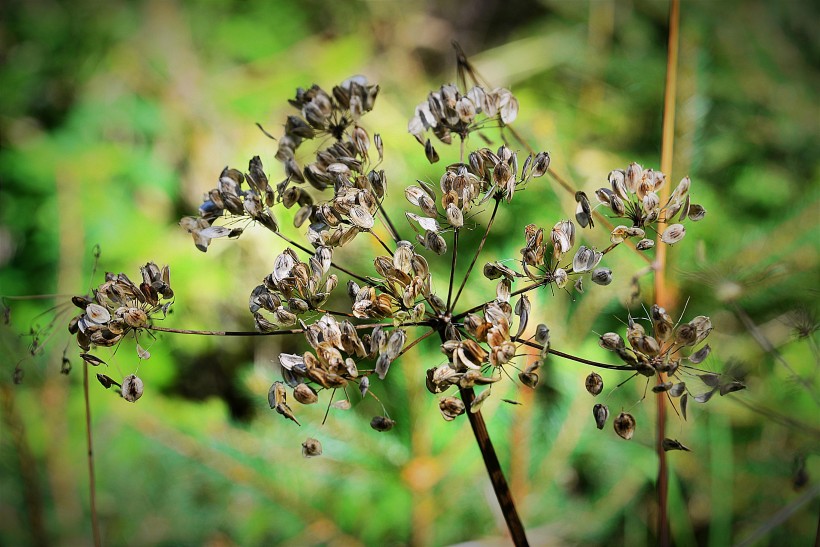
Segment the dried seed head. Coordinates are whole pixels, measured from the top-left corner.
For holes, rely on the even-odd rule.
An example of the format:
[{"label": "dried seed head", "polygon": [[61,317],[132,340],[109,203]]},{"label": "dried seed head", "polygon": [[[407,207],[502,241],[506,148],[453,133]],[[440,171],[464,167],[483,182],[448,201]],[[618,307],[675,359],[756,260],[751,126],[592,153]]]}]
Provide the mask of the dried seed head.
[{"label": "dried seed head", "polygon": [[597,404],[593,406],[593,415],[598,429],[602,430],[607,420],[609,415],[609,411],[607,406],[603,404]]},{"label": "dried seed head", "polygon": [[124,378],[121,389],[122,396],[126,401],[135,402],[143,395],[144,387],[143,381],[135,375],[132,374]]},{"label": "dried seed head", "polygon": [[592,372],[586,378],[585,382],[585,386],[587,391],[594,396],[596,396],[602,392],[604,385],[602,377],[598,373]]},{"label": "dried seed head", "polygon": [[308,437],[302,444],[302,454],[305,458],[309,458],[322,455],[322,447],[321,443],[317,439]]},{"label": "dried seed head", "polygon": [[621,412],[615,420],[613,424],[616,432],[619,436],[626,440],[630,440],[633,436],[636,425],[636,421],[632,415],[624,412]]},{"label": "dried seed head", "polygon": [[370,422],[370,426],[375,430],[381,432],[385,432],[391,430],[394,426],[396,422],[388,417],[384,416],[375,416]]}]

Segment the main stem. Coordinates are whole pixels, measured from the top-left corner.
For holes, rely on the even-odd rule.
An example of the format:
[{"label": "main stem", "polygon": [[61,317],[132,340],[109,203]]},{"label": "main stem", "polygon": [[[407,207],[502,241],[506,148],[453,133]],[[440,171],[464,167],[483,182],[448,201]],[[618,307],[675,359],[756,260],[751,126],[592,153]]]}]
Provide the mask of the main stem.
[{"label": "main stem", "polygon": [[[467,409],[466,414],[468,418],[475,438],[482,455],[493,489],[500,506],[512,540],[516,547],[529,546],[524,527],[519,516],[508,484],[493,446],[484,420],[480,411],[474,413],[469,410],[475,397],[473,388],[459,388],[462,401]],[[445,341],[445,330],[443,325],[437,328],[441,339]]]}]

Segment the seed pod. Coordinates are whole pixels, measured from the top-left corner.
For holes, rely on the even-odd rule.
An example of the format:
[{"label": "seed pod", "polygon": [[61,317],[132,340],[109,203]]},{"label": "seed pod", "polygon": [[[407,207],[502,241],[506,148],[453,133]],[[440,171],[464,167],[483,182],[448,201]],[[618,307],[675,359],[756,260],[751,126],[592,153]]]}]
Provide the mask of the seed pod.
[{"label": "seed pod", "polygon": [[443,397],[439,403],[440,411],[443,417],[447,421],[452,421],[459,415],[463,414],[465,411],[465,405],[462,400],[455,397]]},{"label": "seed pod", "polygon": [[612,332],[608,332],[600,336],[599,341],[599,345],[603,348],[611,351],[615,351],[619,349],[625,348],[625,343],[622,337],[616,333]]},{"label": "seed pod", "polygon": [[604,385],[602,377],[598,373],[592,372],[586,377],[585,384],[586,389],[591,395],[596,396],[602,392]]},{"label": "seed pod", "polygon": [[123,315],[123,319],[128,326],[138,329],[146,327],[148,324],[148,316],[144,310],[137,308],[127,308]]},{"label": "seed pod", "polygon": [[396,422],[388,417],[384,416],[375,416],[370,422],[371,428],[375,430],[380,432],[384,432],[388,431],[392,429]]},{"label": "seed pod", "polygon": [[103,387],[107,389],[114,385],[120,386],[121,385],[108,376],[103,374],[97,374],[96,376],[98,380],[103,386]]},{"label": "seed pod", "polygon": [[597,268],[592,272],[591,279],[596,284],[604,286],[609,285],[612,281],[612,271],[608,268]]},{"label": "seed pod", "polygon": [[538,344],[545,345],[549,344],[549,340],[550,338],[549,334],[550,332],[548,327],[544,324],[540,324],[536,326],[535,340]]},{"label": "seed pod", "polygon": [[311,387],[304,383],[300,383],[294,388],[293,393],[294,399],[295,399],[302,404],[312,404],[318,402],[318,396],[316,391]]},{"label": "seed pod", "polygon": [[85,316],[88,321],[100,325],[107,323],[111,318],[109,311],[104,307],[98,304],[92,303],[86,307],[86,312]]},{"label": "seed pod", "polygon": [[673,386],[673,383],[669,381],[663,382],[652,387],[652,391],[655,393],[661,393],[665,392],[670,391]]},{"label": "seed pod", "polygon": [[492,391],[488,388],[483,391],[478,395],[474,398],[470,406],[470,412],[474,414],[480,411],[480,409],[483,404],[489,397]]},{"label": "seed pod", "polygon": [[690,451],[690,449],[678,441],[670,438],[665,438],[662,442],[662,447],[664,451],[677,450],[686,451]]},{"label": "seed pod", "polygon": [[369,377],[365,376],[361,380],[359,384],[359,390],[362,397],[365,397],[369,388],[370,384]]},{"label": "seed pod", "polygon": [[321,443],[317,439],[308,437],[302,444],[302,454],[305,458],[309,458],[322,455],[322,447]]},{"label": "seed pod", "polygon": [[643,239],[638,242],[636,246],[637,250],[642,251],[647,250],[653,247],[654,247],[655,243],[654,240],[648,239]]},{"label": "seed pod", "polygon": [[526,386],[533,389],[536,387],[539,381],[539,375],[535,372],[521,372],[518,376],[519,380]]},{"label": "seed pod", "polygon": [[132,374],[124,378],[121,388],[122,395],[125,400],[131,402],[135,402],[143,395],[144,387],[143,381],[135,375]]},{"label": "seed pod", "polygon": [[636,425],[636,421],[632,415],[622,411],[614,421],[613,425],[616,432],[619,436],[626,440],[630,440],[633,436]]},{"label": "seed pod", "polygon": [[672,224],[666,228],[661,236],[662,241],[667,244],[673,244],[678,242],[684,238],[685,234],[685,227],[681,224]]},{"label": "seed pod", "polygon": [[462,210],[452,203],[447,206],[446,214],[448,221],[454,228],[458,228],[462,227],[464,222]]},{"label": "seed pod", "polygon": [[609,415],[609,411],[607,406],[603,404],[597,404],[593,406],[593,415],[598,429],[602,430],[607,420]]}]

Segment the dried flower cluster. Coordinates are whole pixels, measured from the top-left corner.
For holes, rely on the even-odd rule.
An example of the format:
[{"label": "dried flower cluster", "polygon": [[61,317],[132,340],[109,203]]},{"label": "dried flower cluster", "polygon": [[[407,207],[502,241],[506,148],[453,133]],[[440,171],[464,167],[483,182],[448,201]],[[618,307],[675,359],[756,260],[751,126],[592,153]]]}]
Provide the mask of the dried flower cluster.
[{"label": "dried flower cluster", "polygon": [[[440,414],[449,421],[468,411],[476,415],[491,395],[493,385],[516,369],[520,384],[534,389],[551,350],[549,328],[541,322],[529,335],[530,318],[544,313],[533,309],[527,292],[549,285],[563,290],[572,278],[576,292],[584,293],[583,279],[602,286],[612,282],[612,270],[601,265],[605,256],[628,238],[638,238],[637,249],[645,251],[654,245],[645,232],[659,223],[669,223],[659,240],[669,245],[681,240],[685,232],[674,220],[701,220],[706,210],[689,202],[690,179],[684,178],[663,206],[657,192],[666,180],[666,175],[634,164],[608,174],[609,187],[595,192],[612,216],[631,221],[609,232],[610,245],[600,250],[588,243],[575,246],[583,228],[595,229],[594,212],[584,192],[576,192],[575,220],[564,219],[545,227],[523,224],[524,244],[518,257],[497,257],[484,263],[483,276],[497,282],[494,298],[468,308],[459,308],[459,297],[480,254],[499,206],[549,170],[549,153],[530,153],[519,163],[519,154],[505,144],[494,151],[486,147],[464,151],[470,133],[514,122],[519,103],[510,91],[473,85],[467,92],[452,84],[444,85],[417,106],[408,127],[433,163],[440,157],[424,134],[429,130],[446,145],[456,136],[462,143],[459,161],[444,167],[437,187],[420,179],[403,190],[409,206],[403,213],[408,225],[395,225],[382,203],[389,189],[384,171],[376,171],[370,155],[371,139],[360,120],[374,108],[379,88],[356,75],[327,92],[317,85],[297,91],[290,103],[300,114],[288,116],[275,158],[284,164],[284,180],[272,187],[258,155],[250,160],[247,172],[225,168],[199,208],[199,216],[183,218],[180,224],[193,236],[196,247],[205,252],[212,239],[239,236],[248,224],[260,223],[290,244],[272,259],[272,272],[250,293],[249,308],[258,331],[272,335],[302,333],[309,350],[277,356],[283,379],[272,384],[268,395],[271,408],[298,424],[297,412],[288,400],[304,405],[317,404],[323,391],[343,390],[344,400],[332,404],[335,409],[351,406],[346,387],[356,385],[363,398],[371,394],[371,378],[386,379],[391,364],[421,339],[438,334],[443,361],[426,369],[426,387],[439,397]],[[707,337],[712,325],[705,316],[676,326],[662,307],[651,309],[651,334],[630,317],[626,340],[614,332],[600,336],[601,346],[617,354],[623,365],[600,365],[660,379],[652,390],[680,398],[684,414],[689,388],[679,376],[708,357],[709,346],[690,352]],[[85,311],[71,323],[82,348],[114,345],[129,331],[148,327],[150,314],[167,310],[171,296],[167,270],[149,264],[142,270],[144,282],[137,287],[123,275],[109,277],[90,300],[76,300]],[[356,273],[334,263],[335,249],[346,245],[360,234],[373,238],[388,254],[373,257],[371,272]],[[473,227],[469,220],[486,209],[494,207],[484,236],[476,249],[459,248],[459,232]],[[273,209],[280,204],[293,212],[293,225],[305,231],[306,246],[282,236]],[[449,254],[450,278],[446,286],[434,284],[428,259]],[[118,384],[106,376],[99,381],[120,387],[124,397],[134,401],[143,390],[142,381],[131,375]],[[621,412],[612,423],[617,434],[629,440],[637,423],[629,412]],[[455,267],[459,253],[474,257],[459,289],[454,291]],[[333,312],[341,300],[332,297],[345,273],[349,308]],[[603,392],[603,378],[594,372],[587,376],[584,387],[595,397]],[[373,430],[388,431],[396,424],[385,412],[370,420]],[[701,380],[722,393],[742,388],[701,374]],[[609,420],[609,408],[600,402],[592,410],[599,430]],[[305,457],[322,454],[320,441],[308,438],[302,446]],[[526,367],[516,365],[526,346],[539,350]],[[319,144],[306,164],[299,156],[310,139]],[[371,141],[381,163],[384,144],[377,133]],[[411,241],[400,236],[410,228],[416,233]],[[518,279],[530,284],[512,290]],[[701,403],[712,395],[692,395]]]},{"label": "dried flower cluster", "polygon": [[[170,271],[168,265],[160,269],[153,261],[140,268],[142,282],[138,285],[122,273],[118,274],[106,273],[105,282],[93,291],[92,297],[74,296],[72,302],[84,311],[69,321],[68,331],[75,336],[79,347],[85,352],[80,355],[86,363],[95,366],[106,365],[105,361],[89,352],[94,347],[109,347],[117,345],[126,335],[133,334],[136,341],[139,332],[149,327],[152,317],[160,314],[165,317],[173,301],[174,294],[170,284]],[[104,387],[118,386],[124,399],[134,402],[142,396],[144,387],[142,380],[133,374],[126,376],[120,384],[105,374],[97,374],[97,378]],[[137,353],[140,360],[149,359],[151,355],[137,343]]]}]

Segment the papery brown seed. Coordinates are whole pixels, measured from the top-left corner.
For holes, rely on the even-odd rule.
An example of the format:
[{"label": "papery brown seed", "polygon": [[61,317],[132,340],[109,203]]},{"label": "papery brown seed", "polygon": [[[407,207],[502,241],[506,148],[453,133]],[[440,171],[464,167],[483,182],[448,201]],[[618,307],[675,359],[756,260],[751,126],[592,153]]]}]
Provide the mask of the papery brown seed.
[{"label": "papery brown seed", "polygon": [[396,422],[388,417],[384,416],[374,416],[370,422],[370,427],[375,430],[381,432],[385,432],[391,430],[394,426]]},{"label": "papery brown seed", "polygon": [[294,399],[303,404],[307,405],[316,403],[318,400],[318,395],[314,389],[306,384],[300,383],[294,388],[293,393]]},{"label": "papery brown seed", "polygon": [[586,377],[585,384],[585,388],[591,395],[596,396],[602,392],[604,385],[602,377],[598,373],[592,372]]},{"label": "papery brown seed", "polygon": [[319,456],[322,454],[322,447],[321,443],[317,439],[308,437],[302,444],[302,454],[305,458],[309,458]]},{"label": "papery brown seed", "polygon": [[144,382],[134,374],[127,376],[123,379],[121,390],[122,396],[126,401],[135,402],[143,395],[144,389]]},{"label": "papery brown seed", "polygon": [[626,440],[630,440],[633,436],[636,425],[636,421],[632,415],[622,411],[614,421],[613,425],[616,432],[619,436]]}]

